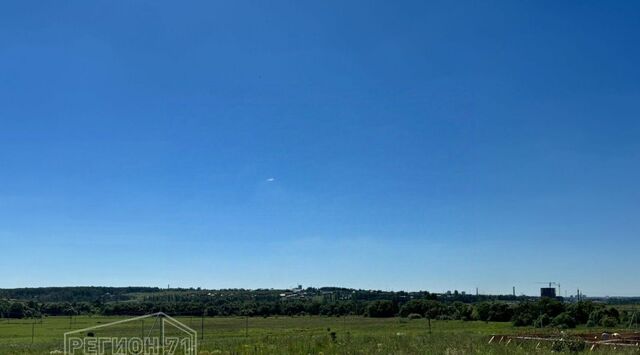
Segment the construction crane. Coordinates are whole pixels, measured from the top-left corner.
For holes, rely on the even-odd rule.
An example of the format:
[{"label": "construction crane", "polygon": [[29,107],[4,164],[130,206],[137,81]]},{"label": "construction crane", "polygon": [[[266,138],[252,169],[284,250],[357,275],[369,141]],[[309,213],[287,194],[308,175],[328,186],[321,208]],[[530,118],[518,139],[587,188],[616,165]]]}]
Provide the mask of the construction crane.
[{"label": "construction crane", "polygon": [[536,282],[539,284],[548,284],[549,289],[550,288],[554,286],[552,285],[557,285],[558,291],[558,296],[561,296],[561,287],[560,283],[556,282]]}]

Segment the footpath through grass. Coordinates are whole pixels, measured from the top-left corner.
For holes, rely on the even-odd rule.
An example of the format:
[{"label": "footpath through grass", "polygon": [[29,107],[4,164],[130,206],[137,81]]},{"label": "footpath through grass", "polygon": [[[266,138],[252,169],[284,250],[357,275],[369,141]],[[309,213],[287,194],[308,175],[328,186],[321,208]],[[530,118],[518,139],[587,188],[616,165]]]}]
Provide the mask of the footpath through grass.
[{"label": "footpath through grass", "polygon": [[[204,318],[203,324],[201,318],[179,317],[178,319],[198,332],[198,347],[201,355],[214,354],[447,354],[550,354],[552,350],[543,346],[537,349],[535,343],[519,344],[486,344],[492,334],[505,334],[532,333],[533,329],[512,327],[509,323],[496,323],[452,321],[432,321],[431,334],[426,319],[411,320],[396,318],[381,319],[357,317],[316,317],[286,317],[252,318],[247,319],[238,317],[220,318]],[[0,354],[48,354],[62,349],[64,332],[127,319],[123,317],[82,317],[49,317],[34,323],[30,320],[0,320]],[[599,353],[640,354],[638,349],[615,350],[600,348]],[[140,334],[140,324],[131,324],[132,335]],[[148,320],[146,327],[151,327],[152,320]],[[577,333],[585,329],[572,330]]]}]

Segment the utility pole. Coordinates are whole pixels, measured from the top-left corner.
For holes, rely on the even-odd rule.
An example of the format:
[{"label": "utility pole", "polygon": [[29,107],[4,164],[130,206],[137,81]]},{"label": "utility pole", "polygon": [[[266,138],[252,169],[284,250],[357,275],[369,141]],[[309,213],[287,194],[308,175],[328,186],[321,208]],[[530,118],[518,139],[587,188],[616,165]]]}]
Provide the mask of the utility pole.
[{"label": "utility pole", "polygon": [[160,342],[164,348],[165,340],[165,336],[164,338],[165,330],[165,322],[164,315],[159,315],[157,316],[162,319],[160,319],[161,323]]},{"label": "utility pole", "polygon": [[635,305],[633,309],[633,314],[631,315],[628,327],[629,330],[634,324],[637,325],[638,323],[638,314],[636,310]]}]

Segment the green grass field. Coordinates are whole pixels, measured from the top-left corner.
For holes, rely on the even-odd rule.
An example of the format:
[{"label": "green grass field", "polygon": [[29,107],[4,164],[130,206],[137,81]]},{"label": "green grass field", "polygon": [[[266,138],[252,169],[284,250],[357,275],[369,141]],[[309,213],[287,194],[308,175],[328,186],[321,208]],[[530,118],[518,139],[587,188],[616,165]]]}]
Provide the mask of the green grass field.
[{"label": "green grass field", "polygon": [[[180,321],[198,331],[198,347],[201,354],[448,354],[542,354],[551,353],[550,348],[543,346],[536,350],[536,343],[516,344],[487,344],[492,334],[512,334],[534,332],[530,329],[513,327],[508,323],[494,323],[451,321],[432,321],[432,333],[429,333],[426,319],[409,320],[396,318],[380,319],[357,317],[289,317],[249,318],[247,331],[245,318],[205,318],[203,325],[200,318],[179,317]],[[53,351],[62,350],[63,332],[126,319],[121,317],[95,317],[75,317],[71,323],[69,317],[50,317],[43,319],[42,323],[23,320],[0,320],[0,354],[49,354]],[[624,350],[600,349],[598,353],[640,354],[639,349],[628,349]],[[130,334],[140,334],[140,326],[151,327],[151,319],[144,325],[139,323],[130,325]],[[571,332],[587,331],[583,328]]]}]

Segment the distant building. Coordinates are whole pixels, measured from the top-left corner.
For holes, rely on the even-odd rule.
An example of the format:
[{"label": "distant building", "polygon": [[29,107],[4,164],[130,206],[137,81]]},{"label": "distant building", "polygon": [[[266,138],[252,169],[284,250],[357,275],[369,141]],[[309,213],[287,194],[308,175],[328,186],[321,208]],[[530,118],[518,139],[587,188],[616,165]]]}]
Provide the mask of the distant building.
[{"label": "distant building", "polygon": [[309,296],[305,290],[303,289],[302,285],[298,285],[297,287],[286,291],[285,293],[281,293],[279,297],[286,299],[296,299],[305,298]]},{"label": "distant building", "polygon": [[555,298],[556,296],[556,289],[552,287],[545,287],[540,289],[540,296],[542,297]]}]

